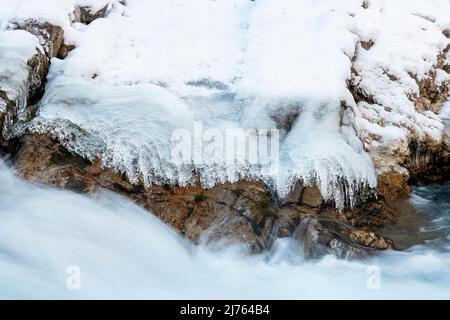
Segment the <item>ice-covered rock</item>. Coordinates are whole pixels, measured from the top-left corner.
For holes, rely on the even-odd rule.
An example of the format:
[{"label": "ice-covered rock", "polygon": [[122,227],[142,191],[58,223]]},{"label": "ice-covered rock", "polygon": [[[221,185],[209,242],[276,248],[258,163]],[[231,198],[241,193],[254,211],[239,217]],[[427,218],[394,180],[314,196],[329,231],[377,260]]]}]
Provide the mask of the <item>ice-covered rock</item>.
[{"label": "ice-covered rock", "polygon": [[[298,179],[306,185],[317,185],[325,202],[332,199],[340,209],[354,204],[376,185],[376,175],[385,169],[402,171],[405,158],[411,156],[411,142],[443,143],[444,125],[438,113],[448,94],[448,37],[450,5],[447,0],[424,1],[332,0],[188,1],[158,1],[130,0],[124,5],[117,1],[48,0],[49,7],[36,8],[35,0],[20,1],[13,12],[10,22],[31,19],[48,22],[63,27],[65,41],[76,47],[63,60],[53,59],[45,95],[40,102],[37,116],[26,129],[32,133],[48,133],[72,152],[92,160],[100,157],[104,166],[125,174],[132,183],[185,185],[199,181],[207,188],[219,183],[251,179],[261,180],[272,186],[281,198],[288,197]],[[279,129],[279,153],[273,154],[278,170],[248,163],[215,163],[211,147],[217,140],[203,140],[202,162],[173,163],[173,133],[180,129],[194,136],[199,122],[204,132],[213,129],[223,134],[229,129]],[[91,8],[105,19],[81,19],[80,8]]]},{"label": "ice-covered rock", "polygon": [[366,9],[356,16],[355,30],[366,43],[370,42],[370,46],[364,48],[363,44],[357,47],[357,52],[353,67],[352,83],[357,102],[356,122],[363,141],[379,169],[385,173],[387,167],[395,173],[398,165],[407,166],[414,153],[411,143],[430,149],[438,149],[445,136],[443,121],[438,115],[439,110],[448,97],[448,87],[450,83],[450,75],[445,71],[448,64],[447,58],[450,42],[444,31],[450,27],[450,20],[446,13],[450,11],[450,3],[446,1],[392,1],[370,0]]},{"label": "ice-covered rock", "polygon": [[28,32],[20,30],[11,30],[0,32],[0,133],[1,139],[7,136],[16,117],[24,111],[28,104],[29,97],[33,97],[37,92],[45,79],[47,62],[37,39]]}]

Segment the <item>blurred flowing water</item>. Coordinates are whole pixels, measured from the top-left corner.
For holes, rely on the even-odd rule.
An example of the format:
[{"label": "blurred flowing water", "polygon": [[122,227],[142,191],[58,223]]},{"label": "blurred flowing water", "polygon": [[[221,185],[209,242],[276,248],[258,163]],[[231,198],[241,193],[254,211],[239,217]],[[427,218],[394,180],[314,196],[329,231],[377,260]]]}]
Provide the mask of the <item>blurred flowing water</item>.
[{"label": "blurred flowing water", "polygon": [[25,182],[15,176],[12,170],[0,162],[0,298],[55,298],[59,299],[98,298],[171,298],[175,299],[194,298],[295,298],[367,298],[371,299],[392,298],[450,298],[450,184],[415,188],[409,201],[416,209],[415,216],[418,223],[405,227],[402,231],[417,234],[421,244],[398,251],[385,252],[365,260],[347,261],[328,256],[318,260],[305,260],[296,250],[297,246],[289,239],[278,240],[270,251],[257,255],[249,255],[234,247],[213,250],[200,246],[193,246],[149,213],[117,195],[106,192],[100,192],[90,197]]}]

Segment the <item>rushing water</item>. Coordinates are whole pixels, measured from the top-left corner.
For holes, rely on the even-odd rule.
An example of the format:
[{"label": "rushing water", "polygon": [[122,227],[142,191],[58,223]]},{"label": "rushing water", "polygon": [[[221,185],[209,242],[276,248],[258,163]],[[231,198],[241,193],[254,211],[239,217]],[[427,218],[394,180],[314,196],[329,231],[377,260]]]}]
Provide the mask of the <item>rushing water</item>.
[{"label": "rushing water", "polygon": [[[146,211],[118,196],[107,192],[98,193],[92,198],[65,191],[30,184],[15,177],[10,169],[0,163],[0,298],[303,298],[450,298],[450,185],[423,187],[416,188],[410,200],[424,222],[417,232],[425,234],[423,244],[398,252],[387,252],[363,261],[345,261],[329,256],[317,261],[305,261],[294,249],[290,240],[278,240],[271,252],[254,256],[245,255],[236,247],[213,252],[206,248],[192,246]],[[381,273],[378,282],[377,269]]]}]

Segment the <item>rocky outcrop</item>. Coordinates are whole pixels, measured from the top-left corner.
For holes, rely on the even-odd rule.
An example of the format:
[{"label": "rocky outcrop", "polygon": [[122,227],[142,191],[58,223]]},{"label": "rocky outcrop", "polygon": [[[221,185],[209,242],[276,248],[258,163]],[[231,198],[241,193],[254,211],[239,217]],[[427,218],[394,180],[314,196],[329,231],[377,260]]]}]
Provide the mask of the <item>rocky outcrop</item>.
[{"label": "rocky outcrop", "polygon": [[[257,252],[269,248],[275,238],[293,236],[303,219],[318,219],[319,231],[327,235],[320,244],[331,248],[344,234],[339,230],[335,230],[336,225],[346,226],[349,230],[345,240],[347,251],[355,249],[359,254],[371,252],[375,249],[385,249],[392,248],[392,242],[379,235],[368,233],[373,227],[395,220],[395,215],[384,205],[372,201],[365,206],[341,212],[326,205],[318,189],[298,184],[287,198],[281,203],[271,193],[268,187],[261,182],[243,180],[235,183],[220,184],[208,189],[203,188],[199,185],[178,186],[154,185],[147,187],[129,184],[125,176],[100,166],[100,161],[89,162],[79,156],[71,154],[60,144],[44,134],[27,134],[14,143],[14,147],[9,151],[13,154],[12,161],[22,176],[31,181],[55,185],[78,192],[89,193],[99,188],[105,188],[122,194],[146,208],[162,220],[196,243],[206,243],[212,246],[222,242],[244,244],[250,251]],[[367,230],[357,228],[363,225]],[[327,223],[323,223],[321,219],[326,219]]]}]

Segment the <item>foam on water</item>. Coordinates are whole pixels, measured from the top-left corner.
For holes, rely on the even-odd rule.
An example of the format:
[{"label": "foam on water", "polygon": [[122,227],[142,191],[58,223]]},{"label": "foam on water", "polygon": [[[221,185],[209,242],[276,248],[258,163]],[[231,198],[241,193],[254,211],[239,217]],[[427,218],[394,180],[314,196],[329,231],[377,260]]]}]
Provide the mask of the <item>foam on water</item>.
[{"label": "foam on water", "polygon": [[[235,248],[229,248],[217,251],[191,245],[146,211],[118,196],[108,193],[100,193],[91,198],[69,192],[31,185],[16,178],[10,169],[0,164],[0,298],[228,298],[446,298],[450,298],[450,248],[448,239],[437,248],[430,248],[426,245],[413,248],[403,252],[389,252],[364,261],[342,261],[330,256],[314,261],[304,261],[294,243],[287,239],[277,241],[271,251],[258,255],[250,256]],[[368,290],[367,267],[377,265],[381,271],[381,290]],[[78,266],[81,272],[81,289],[69,290],[66,284],[70,276],[67,272],[69,266]],[[449,214],[447,210],[441,213],[444,217]]]}]

